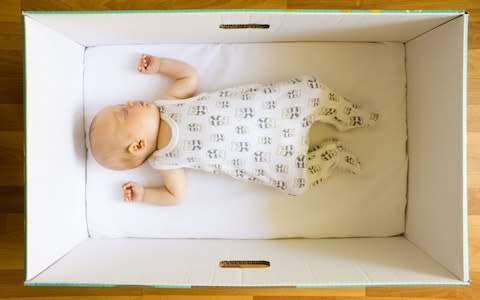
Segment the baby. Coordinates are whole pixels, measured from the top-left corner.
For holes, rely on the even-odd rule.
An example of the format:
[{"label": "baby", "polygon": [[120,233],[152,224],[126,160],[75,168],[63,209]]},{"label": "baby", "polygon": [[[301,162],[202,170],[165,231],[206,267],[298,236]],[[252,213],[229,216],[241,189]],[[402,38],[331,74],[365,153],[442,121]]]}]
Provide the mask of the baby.
[{"label": "baby", "polygon": [[239,179],[271,186],[295,196],[300,194],[326,179],[335,167],[357,174],[360,170],[360,164],[356,157],[345,150],[339,141],[332,139],[313,147],[309,144],[308,131],[314,122],[319,121],[331,124],[341,131],[373,125],[378,120],[378,114],[363,111],[319,82],[312,76],[302,76],[275,83],[263,84],[248,84],[194,96],[198,82],[197,72],[192,66],[177,60],[142,54],[138,68],[138,72],[146,74],[161,73],[176,80],[156,102],[129,101],[125,104],[109,106],[97,113],[91,124],[89,134],[92,154],[98,163],[107,168],[121,170],[138,167],[147,160],[162,176],[164,185],[160,187],[146,187],[131,181],[122,186],[125,201],[139,201],[160,205],[175,205],[184,198],[187,188],[187,182],[184,168],[200,169],[215,174],[225,174]]}]

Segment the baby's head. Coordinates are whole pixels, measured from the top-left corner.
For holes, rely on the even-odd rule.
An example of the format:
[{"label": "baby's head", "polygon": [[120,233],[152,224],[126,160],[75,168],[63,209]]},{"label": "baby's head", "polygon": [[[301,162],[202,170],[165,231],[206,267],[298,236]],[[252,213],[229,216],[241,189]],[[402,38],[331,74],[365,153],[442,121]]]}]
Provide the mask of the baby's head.
[{"label": "baby's head", "polygon": [[151,153],[157,149],[157,140],[160,118],[160,114],[158,109],[154,104],[143,101],[128,101],[127,104],[121,104],[106,107],[96,114],[90,126],[89,135],[91,150],[94,157],[98,163],[107,168],[117,170],[121,170],[134,168],[142,164],[148,157]]}]

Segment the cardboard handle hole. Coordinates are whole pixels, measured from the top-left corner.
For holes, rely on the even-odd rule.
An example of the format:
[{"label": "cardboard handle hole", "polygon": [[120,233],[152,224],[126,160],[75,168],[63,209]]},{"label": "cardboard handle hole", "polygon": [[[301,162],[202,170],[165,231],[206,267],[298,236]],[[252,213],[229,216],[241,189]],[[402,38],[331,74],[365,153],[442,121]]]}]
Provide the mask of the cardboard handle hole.
[{"label": "cardboard handle hole", "polygon": [[221,29],[267,29],[271,26],[268,24],[257,24],[254,23],[250,24],[220,24],[219,27]]},{"label": "cardboard handle hole", "polygon": [[226,260],[224,261],[220,261],[219,266],[222,268],[266,268],[270,267],[270,263],[269,261],[257,260]]}]

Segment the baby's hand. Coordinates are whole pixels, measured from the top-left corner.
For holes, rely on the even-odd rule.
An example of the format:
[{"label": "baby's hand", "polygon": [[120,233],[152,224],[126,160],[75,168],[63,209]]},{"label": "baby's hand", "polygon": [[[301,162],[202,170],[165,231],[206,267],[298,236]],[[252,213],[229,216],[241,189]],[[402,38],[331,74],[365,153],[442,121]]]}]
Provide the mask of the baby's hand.
[{"label": "baby's hand", "polygon": [[124,199],[126,202],[130,202],[143,201],[144,193],[144,187],[141,185],[135,182],[130,181],[126,183],[122,185],[122,187],[124,195]]},{"label": "baby's hand", "polygon": [[140,59],[140,60],[138,68],[138,71],[142,73],[150,74],[154,73],[158,73],[160,68],[160,58],[151,55],[145,54],[144,53]]}]

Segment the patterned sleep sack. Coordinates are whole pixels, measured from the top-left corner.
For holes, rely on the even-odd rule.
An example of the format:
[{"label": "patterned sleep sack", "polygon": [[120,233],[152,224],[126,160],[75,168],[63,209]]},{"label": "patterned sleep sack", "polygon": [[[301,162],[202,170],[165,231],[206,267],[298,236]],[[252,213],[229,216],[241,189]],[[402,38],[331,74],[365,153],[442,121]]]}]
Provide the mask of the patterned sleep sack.
[{"label": "patterned sleep sack", "polygon": [[[209,93],[203,93],[191,98],[178,100],[157,100],[153,102],[159,107],[162,120],[168,123],[172,132],[172,138],[167,146],[154,152],[147,160],[155,169],[190,168],[199,169],[216,174],[226,174],[238,179],[274,187],[293,195],[301,194],[322,179],[320,167],[314,168],[308,165],[310,160],[327,161],[344,149],[335,141],[329,144],[316,155],[309,155],[309,131],[314,121],[322,121],[334,124],[340,130],[367,126],[376,120],[378,115],[365,113],[341,97],[332,92],[312,76],[301,76],[289,80],[266,84],[249,84]],[[355,157],[344,152],[343,161],[350,165],[359,166]],[[328,170],[323,169],[324,176]]]}]

